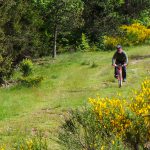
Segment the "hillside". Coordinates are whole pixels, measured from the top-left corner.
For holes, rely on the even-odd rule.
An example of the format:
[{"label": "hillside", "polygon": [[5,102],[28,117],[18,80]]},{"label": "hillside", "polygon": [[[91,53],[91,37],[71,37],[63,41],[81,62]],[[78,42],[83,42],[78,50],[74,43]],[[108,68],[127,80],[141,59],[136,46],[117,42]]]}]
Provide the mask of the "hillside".
[{"label": "hillside", "polygon": [[[87,102],[89,97],[94,97],[99,94],[101,97],[117,95],[115,94],[120,93],[125,97],[129,97],[132,90],[139,88],[142,80],[148,76],[150,76],[150,46],[141,46],[139,47],[129,48],[125,49],[129,57],[129,64],[127,68],[127,82],[123,84],[123,86],[120,90],[118,87],[117,82],[113,77],[113,68],[111,65],[111,59],[114,51],[106,52],[88,52],[84,53],[80,52],[68,54],[61,54],[54,60],[48,57],[45,57],[40,59],[34,60],[34,74],[41,75],[45,78],[40,87],[29,88],[17,85],[13,87],[0,89],[0,144],[5,143],[9,146],[13,144],[16,140],[24,137],[28,137],[33,134],[38,130],[42,130],[47,137],[55,137],[57,134],[60,125],[64,118],[63,116],[67,110],[85,105]],[[50,149],[53,150],[61,149],[59,145],[55,142],[49,139]],[[20,77],[19,71],[15,74],[15,78]]]}]

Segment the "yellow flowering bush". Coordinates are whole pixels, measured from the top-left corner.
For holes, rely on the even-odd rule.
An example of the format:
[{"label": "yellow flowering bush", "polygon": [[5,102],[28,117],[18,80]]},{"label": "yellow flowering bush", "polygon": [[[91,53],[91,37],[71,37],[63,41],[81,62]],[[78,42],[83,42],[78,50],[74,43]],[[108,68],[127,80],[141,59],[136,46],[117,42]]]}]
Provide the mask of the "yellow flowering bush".
[{"label": "yellow flowering bush", "polygon": [[1,147],[0,145],[0,150],[5,150],[5,146],[3,144]]},{"label": "yellow flowering bush", "polygon": [[137,114],[137,115],[145,117],[145,123],[148,125],[150,125],[150,123],[147,119],[150,113],[150,80],[146,79],[148,80],[146,80],[142,83],[141,90],[138,92],[135,91],[135,96],[132,100],[132,103],[130,105],[131,110]]},{"label": "yellow flowering bush", "polygon": [[117,47],[115,46],[119,43],[121,43],[121,38],[117,37],[108,36],[104,36],[103,39],[103,43],[105,47],[105,48],[109,49],[113,49],[115,47]]},{"label": "yellow flowering bush", "polygon": [[150,79],[148,79],[143,82],[140,90],[135,92],[136,93],[132,96],[131,100],[127,100],[119,98],[101,98],[99,97],[95,99],[90,97],[89,101],[92,106],[94,111],[98,117],[100,123],[102,127],[108,135],[114,135],[118,138],[122,138],[122,140],[127,142],[131,144],[134,148],[135,147],[139,144],[143,146],[144,144],[150,140]]},{"label": "yellow flowering bush", "polygon": [[28,139],[24,140],[16,145],[14,149],[15,150],[36,150],[34,149],[39,150],[46,150],[47,148],[47,144],[46,139],[42,138],[44,137],[39,137],[38,139],[34,138],[32,139]]},{"label": "yellow flowering bush", "polygon": [[104,47],[108,49],[112,49],[116,47],[117,44],[121,44],[125,46],[129,46],[134,45],[143,44],[147,41],[145,40],[150,40],[150,29],[149,29],[145,26],[139,23],[134,23],[130,25],[123,25],[119,27],[119,29],[118,33],[121,32],[121,34],[117,36],[114,37],[110,36],[105,36],[103,37],[103,41]]},{"label": "yellow flowering bush", "polygon": [[104,129],[105,129],[107,133],[110,133],[110,131],[117,136],[121,136],[121,135],[125,134],[125,130],[131,125],[131,122],[127,115],[125,108],[126,106],[127,105],[125,100],[121,100],[117,98],[111,98],[113,99],[105,98],[92,99],[90,97],[89,102],[93,105],[94,109],[94,110],[98,116],[101,124]]},{"label": "yellow flowering bush", "polygon": [[[40,134],[38,137],[34,137],[31,139],[22,139],[20,142],[20,140],[12,146],[12,149],[15,150],[47,150],[48,148],[46,139],[43,137],[42,138]],[[0,145],[0,150],[8,150],[8,149],[7,145],[2,145],[1,147]]]},{"label": "yellow flowering bush", "polygon": [[143,25],[139,23],[134,23],[130,25],[123,25],[119,28],[125,32],[125,35],[128,40],[132,41],[133,44],[139,44],[143,43],[148,39],[150,39],[150,29],[149,29]]},{"label": "yellow flowering bush", "polygon": [[[150,79],[147,79],[142,83],[140,91],[135,91],[135,95],[132,99],[130,104],[128,106],[132,113],[135,117],[134,120],[133,120],[129,130],[127,131],[127,135],[131,137],[126,137],[128,138],[132,141],[143,142],[150,141]],[[138,140],[134,138],[137,137],[139,141],[136,141]],[[134,133],[135,137],[133,137],[133,135]]]}]

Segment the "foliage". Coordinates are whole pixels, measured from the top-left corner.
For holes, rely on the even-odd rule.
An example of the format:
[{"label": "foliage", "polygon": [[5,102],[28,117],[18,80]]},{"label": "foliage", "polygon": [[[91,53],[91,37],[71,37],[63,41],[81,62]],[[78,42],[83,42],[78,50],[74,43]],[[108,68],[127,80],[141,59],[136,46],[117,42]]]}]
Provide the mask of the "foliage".
[{"label": "foliage", "polygon": [[[37,135],[34,137],[26,139],[23,139],[14,144],[13,149],[14,150],[48,150],[48,147],[46,138],[45,138],[40,134],[38,135]],[[7,149],[6,145],[2,145],[0,148],[0,150],[7,150],[6,147]]]},{"label": "foliage", "polygon": [[[106,141],[103,140],[101,136],[103,133],[101,129],[101,125],[99,124],[96,115],[89,109],[85,108],[81,110],[75,110],[70,112],[69,115],[68,119],[66,119],[64,124],[63,124],[59,133],[59,139],[61,144],[65,146],[64,149],[72,150],[72,149],[76,150],[87,149],[102,149],[103,147],[104,142],[108,141],[105,139]],[[110,142],[110,146],[111,146],[111,142]]]},{"label": "foliage", "polygon": [[70,34],[70,31],[81,26],[83,21],[82,22],[82,17],[81,17],[83,9],[83,2],[80,0],[65,0],[67,1],[61,0],[53,0],[48,3],[47,2],[46,11],[46,16],[48,16],[45,20],[46,31],[47,35],[52,35],[52,36],[51,40],[53,41],[53,45],[52,56],[55,57],[56,57],[57,48],[57,44],[58,36],[61,35]]},{"label": "foliage", "polygon": [[82,33],[81,42],[80,46],[79,44],[79,49],[82,51],[88,51],[90,47],[86,36],[84,33]]},{"label": "foliage", "polygon": [[1,67],[0,72],[0,78],[1,82],[6,78],[10,77],[12,75],[13,71],[15,68],[20,62],[24,58],[31,55],[33,56],[37,55],[37,51],[41,45],[40,39],[39,26],[41,26],[42,22],[39,15],[36,10],[34,12],[32,11],[34,7],[33,3],[30,1],[26,1],[20,0],[16,1],[12,0],[6,0],[4,1],[0,1],[0,19],[1,17],[0,24],[0,63]]},{"label": "foliage", "polygon": [[125,33],[126,38],[134,45],[138,44],[142,44],[145,43],[146,40],[150,39],[150,29],[148,29],[143,25],[142,25],[139,23],[132,23],[134,24],[129,25],[131,26],[123,25],[120,27]]},{"label": "foliage", "polygon": [[0,148],[0,150],[5,150],[5,145],[2,145]]},{"label": "foliage", "polygon": [[83,28],[85,32],[88,36],[90,40],[90,41],[94,42],[94,43],[99,41],[99,38],[107,33],[112,34],[114,34],[116,31],[117,27],[121,24],[122,20],[122,18],[118,10],[120,10],[122,5],[124,4],[123,0],[94,0],[90,1],[86,0],[83,0],[85,4],[83,14],[84,22],[85,20],[84,28]]},{"label": "foliage", "polygon": [[15,146],[15,150],[48,150],[46,139],[42,138],[38,139],[34,138],[33,139],[21,140],[23,141],[19,143]]},{"label": "foliage", "polygon": [[131,144],[134,148],[138,147],[139,143],[143,148],[145,143],[149,141],[150,128],[149,119],[149,113],[150,107],[149,109],[150,93],[150,79],[146,79],[142,84],[140,91],[139,91],[134,95],[130,101],[124,100],[126,99],[114,98],[103,98],[91,99],[89,100],[92,105],[94,109],[94,111],[97,115],[102,126],[102,127],[108,135],[114,134],[117,137],[122,139],[122,140],[127,142]]},{"label": "foliage", "polygon": [[105,49],[112,49],[116,47],[116,45],[120,43],[121,44],[125,46],[129,46],[134,45],[142,44],[146,43],[147,40],[150,40],[150,29],[143,25],[139,23],[134,23],[130,25],[124,25],[120,26],[120,30],[121,34],[117,34],[119,35],[115,37],[109,36],[105,36],[104,35],[103,42]]},{"label": "foliage", "polygon": [[33,68],[33,64],[31,60],[29,59],[25,59],[21,62],[20,67],[20,69],[24,77],[29,76],[32,72]]},{"label": "foliage", "polygon": [[141,24],[142,24],[147,27],[150,27],[150,10],[148,9],[149,10],[145,9],[147,10],[143,10],[140,15],[140,17],[135,21],[138,22]]},{"label": "foliage", "polygon": [[105,36],[104,35],[103,40],[104,48],[110,50],[115,48],[117,44],[118,45],[120,42],[121,44],[121,38],[117,37]]},{"label": "foliage", "polygon": [[76,150],[80,150],[84,149],[93,150],[113,149],[118,150],[123,149],[125,148],[123,143],[120,138],[115,138],[115,136],[113,134],[108,136],[103,127],[99,122],[98,118],[92,110],[88,108],[85,108],[81,110],[74,110],[70,113],[69,114],[69,118],[65,120],[65,123],[63,124],[59,133],[59,141],[63,146],[64,144],[64,149],[72,150],[72,149]]},{"label": "foliage", "polygon": [[[9,89],[0,89],[0,100],[1,104],[0,109],[0,118],[1,122],[0,127],[3,134],[1,134],[0,143],[6,144],[10,147],[14,140],[25,135],[29,133],[30,135],[30,127],[38,127],[42,128],[47,131],[52,133],[48,134],[49,138],[53,138],[59,127],[64,120],[61,114],[66,114],[66,110],[72,108],[74,109],[83,105],[90,95],[95,95],[98,93],[103,97],[108,96],[115,95],[116,91],[121,92],[124,97],[129,96],[131,91],[134,87],[137,88],[139,87],[139,83],[143,77],[150,75],[150,69],[148,65],[150,58],[146,58],[150,55],[149,46],[139,46],[137,47],[129,48],[128,54],[131,58],[131,62],[137,62],[136,64],[132,63],[130,64],[128,78],[128,83],[124,85],[122,89],[118,89],[117,84],[113,80],[113,69],[109,69],[108,63],[114,52],[95,52],[81,53],[79,52],[70,54],[68,53],[61,55],[54,61],[47,57],[35,60],[35,65],[34,70],[36,74],[34,75],[41,75],[46,78],[42,84],[39,88],[25,88],[21,86],[10,87]],[[48,141],[50,145],[49,149],[53,148],[56,149],[62,149],[61,145],[55,143],[55,141],[49,140]],[[90,65],[94,60],[98,65],[98,67],[94,69],[90,69]],[[88,66],[81,66],[81,62],[89,62]],[[142,59],[142,61],[138,63],[135,59]],[[56,79],[52,79],[52,75],[58,78]],[[47,107],[42,110],[43,106],[49,106]],[[10,120],[14,123],[10,125]],[[42,113],[34,113],[38,111]],[[84,79],[86,74],[86,80]],[[43,115],[47,117],[42,117]],[[69,70],[69,73],[66,72]],[[18,76],[19,74],[15,74]],[[42,100],[46,99],[46,101]],[[34,116],[31,114],[35,114]]]},{"label": "foliage", "polygon": [[[118,34],[118,29],[121,25],[125,24],[125,25],[133,23],[135,20],[139,22],[149,28],[150,20],[149,16],[150,12],[150,1],[146,0],[143,1],[139,0],[135,1],[119,0],[91,0],[93,1],[85,0],[31,0],[27,1],[21,0],[1,0],[0,3],[0,64],[1,67],[0,72],[0,84],[2,84],[12,75],[15,68],[22,60],[28,56],[33,57],[40,57],[46,55],[56,55],[56,51],[58,46],[59,52],[73,51],[80,44],[78,44],[82,35],[81,49],[89,49],[89,41],[95,44],[99,43],[99,39],[105,38],[105,44],[107,45],[103,44],[103,40],[100,40],[101,48],[109,49],[113,47],[118,40],[120,41],[117,36]],[[125,45],[129,45],[127,46],[144,43],[147,38],[144,34],[149,30],[141,26],[138,32],[131,31],[129,28],[124,26],[122,29],[124,34],[123,37],[121,35],[121,42]],[[88,41],[82,33],[88,36]],[[129,34],[124,30],[130,30]],[[91,49],[98,49],[94,47]]]},{"label": "foliage", "polygon": [[23,77],[19,78],[19,82],[23,85],[29,87],[37,86],[43,81],[43,77],[41,76],[36,76],[32,77]]}]

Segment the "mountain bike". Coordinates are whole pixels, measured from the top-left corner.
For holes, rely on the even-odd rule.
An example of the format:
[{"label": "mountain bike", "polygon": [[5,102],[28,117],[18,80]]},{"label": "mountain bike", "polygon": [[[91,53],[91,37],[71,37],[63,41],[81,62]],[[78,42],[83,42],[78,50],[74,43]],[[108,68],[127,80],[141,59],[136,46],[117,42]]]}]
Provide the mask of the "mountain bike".
[{"label": "mountain bike", "polygon": [[123,80],[122,73],[122,69],[123,65],[122,64],[118,64],[116,67],[117,71],[117,76],[119,89],[120,87],[121,89]]}]

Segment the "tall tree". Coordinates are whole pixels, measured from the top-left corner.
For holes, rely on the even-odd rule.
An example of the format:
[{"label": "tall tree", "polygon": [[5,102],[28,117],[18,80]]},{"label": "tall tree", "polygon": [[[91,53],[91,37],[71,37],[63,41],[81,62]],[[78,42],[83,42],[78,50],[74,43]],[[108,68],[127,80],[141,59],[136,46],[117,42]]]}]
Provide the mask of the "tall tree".
[{"label": "tall tree", "polygon": [[82,23],[82,19],[81,17],[83,9],[83,4],[81,0],[50,0],[47,6],[47,12],[45,20],[46,24],[46,29],[48,34],[52,34],[53,36],[53,44],[52,57],[54,58],[56,57],[57,49],[57,38],[60,33],[64,31],[69,31],[74,28],[79,27]]},{"label": "tall tree", "polygon": [[124,0],[124,4],[122,6],[119,11],[121,15],[124,19],[124,23],[128,24],[129,22],[130,24],[130,20],[134,19],[138,19],[142,11],[143,12],[145,10],[146,10],[150,9],[150,1],[148,0]]},{"label": "tall tree", "polygon": [[83,15],[84,20],[85,22],[84,29],[87,34],[90,38],[92,42],[96,42],[98,41],[100,36],[109,32],[109,33],[114,34],[117,28],[117,27],[120,23],[120,17],[118,13],[118,9],[121,7],[124,2],[123,0],[83,0],[85,4]]},{"label": "tall tree", "polygon": [[0,38],[0,67],[1,65],[0,72],[0,83],[4,82],[4,77],[9,77],[12,73],[14,66],[18,64],[22,59],[24,56],[28,55],[32,56],[35,52],[35,48],[37,50],[40,42],[38,32],[37,32],[39,27],[42,22],[40,20],[36,11],[36,9],[33,13],[33,6],[34,8],[32,1],[16,0],[6,0],[4,1],[0,1],[0,33],[1,31]]}]

